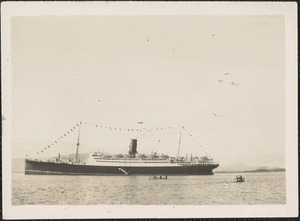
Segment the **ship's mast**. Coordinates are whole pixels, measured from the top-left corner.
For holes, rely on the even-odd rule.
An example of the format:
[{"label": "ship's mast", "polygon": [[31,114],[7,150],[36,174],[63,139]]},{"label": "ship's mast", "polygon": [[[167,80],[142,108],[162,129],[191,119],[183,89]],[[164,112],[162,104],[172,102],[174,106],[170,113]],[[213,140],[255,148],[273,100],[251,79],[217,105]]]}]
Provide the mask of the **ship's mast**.
[{"label": "ship's mast", "polygon": [[76,154],[76,160],[78,160],[78,153],[80,142],[79,144],[80,132],[81,123],[80,121],[79,130],[77,143]]},{"label": "ship's mast", "polygon": [[180,149],[181,141],[181,136],[182,128],[181,126],[180,131],[179,142],[178,151],[177,158],[179,158]]}]

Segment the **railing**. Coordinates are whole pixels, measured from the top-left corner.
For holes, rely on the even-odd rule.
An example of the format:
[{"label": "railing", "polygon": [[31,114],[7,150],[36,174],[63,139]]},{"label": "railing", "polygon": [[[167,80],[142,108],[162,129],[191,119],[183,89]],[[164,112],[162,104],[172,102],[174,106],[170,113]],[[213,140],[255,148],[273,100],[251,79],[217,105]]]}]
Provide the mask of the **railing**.
[{"label": "railing", "polygon": [[154,159],[155,160],[147,159],[148,160],[136,159],[129,158],[127,159],[122,158],[120,159],[97,159],[87,160],[90,162],[106,162],[113,163],[111,162],[116,163],[168,163],[171,161],[169,160],[160,160],[162,159],[158,160]]},{"label": "railing", "polygon": [[152,159],[146,158],[148,159],[130,158],[114,158],[116,159],[110,158],[91,158],[93,159],[88,159],[88,162],[91,163],[93,162],[98,163],[141,163],[168,163],[184,165],[214,165],[219,164],[213,161],[189,161],[169,159]]},{"label": "railing", "polygon": [[179,164],[181,165],[188,166],[201,165],[205,166],[210,165],[215,165],[218,163],[212,162],[174,162]]},{"label": "railing", "polygon": [[[186,161],[182,160],[182,161],[170,159],[151,159],[147,158],[143,159],[135,158],[128,158],[104,159],[102,158],[98,159],[93,157],[90,161],[88,158],[87,162],[91,163],[93,162],[97,163],[101,162],[112,163],[170,163],[183,165],[187,166],[200,165],[214,165],[219,164],[219,162],[209,161]],[[50,160],[32,159],[26,158],[26,160],[29,160],[39,162],[49,162],[54,163],[73,164],[84,164],[82,163],[71,161],[64,161]]]}]

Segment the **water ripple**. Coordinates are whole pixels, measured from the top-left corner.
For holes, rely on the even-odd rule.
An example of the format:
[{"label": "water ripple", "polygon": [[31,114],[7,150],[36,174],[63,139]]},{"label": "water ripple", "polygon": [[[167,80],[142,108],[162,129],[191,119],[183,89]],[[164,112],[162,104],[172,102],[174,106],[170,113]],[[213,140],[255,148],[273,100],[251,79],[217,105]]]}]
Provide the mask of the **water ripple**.
[{"label": "water ripple", "polygon": [[246,182],[242,183],[233,183],[224,187],[227,182],[231,182],[234,178],[236,174],[216,174],[212,176],[169,176],[167,180],[149,180],[147,176],[72,176],[28,175],[14,173],[12,177],[12,205],[119,205],[123,204],[132,205],[244,205],[267,204],[285,204],[286,200],[285,173],[250,173],[244,174],[246,177]]}]

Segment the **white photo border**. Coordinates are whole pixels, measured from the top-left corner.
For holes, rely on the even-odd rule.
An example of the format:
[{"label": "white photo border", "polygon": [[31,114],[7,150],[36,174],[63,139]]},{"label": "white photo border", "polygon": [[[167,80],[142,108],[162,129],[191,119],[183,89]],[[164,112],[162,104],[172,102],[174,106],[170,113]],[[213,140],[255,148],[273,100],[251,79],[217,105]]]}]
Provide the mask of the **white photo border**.
[{"label": "white photo border", "polygon": [[[84,218],[195,218],[238,217],[298,217],[298,156],[297,133],[298,129],[297,120],[298,107],[297,102],[297,86],[298,82],[297,67],[297,2],[291,2],[168,2],[44,2],[2,2],[1,7],[1,28],[2,58],[1,62],[2,70],[2,115],[7,119],[2,124],[2,153],[3,219],[43,219]],[[285,20],[285,33],[286,45],[285,49],[286,65],[285,71],[286,75],[285,81],[286,91],[286,173],[286,205],[254,205],[228,206],[224,205],[212,206],[203,205],[195,206],[143,206],[139,205],[133,206],[126,205],[108,206],[104,205],[90,206],[72,206],[68,205],[62,206],[12,206],[11,199],[11,116],[12,111],[11,104],[11,47],[11,28],[10,23],[11,17],[18,16],[82,16],[85,15],[209,15],[283,15]]]}]

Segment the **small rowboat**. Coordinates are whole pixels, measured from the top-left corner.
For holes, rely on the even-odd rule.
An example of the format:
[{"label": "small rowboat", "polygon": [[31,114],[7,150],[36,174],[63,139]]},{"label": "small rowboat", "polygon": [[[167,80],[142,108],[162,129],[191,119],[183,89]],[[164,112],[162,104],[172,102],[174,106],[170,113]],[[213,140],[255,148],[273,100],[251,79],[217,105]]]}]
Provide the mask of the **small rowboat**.
[{"label": "small rowboat", "polygon": [[160,180],[167,179],[167,176],[153,176],[155,177],[150,177],[149,180]]},{"label": "small rowboat", "polygon": [[236,182],[244,182],[245,181],[245,177],[243,177],[240,175],[238,176],[236,176],[235,181]]}]

